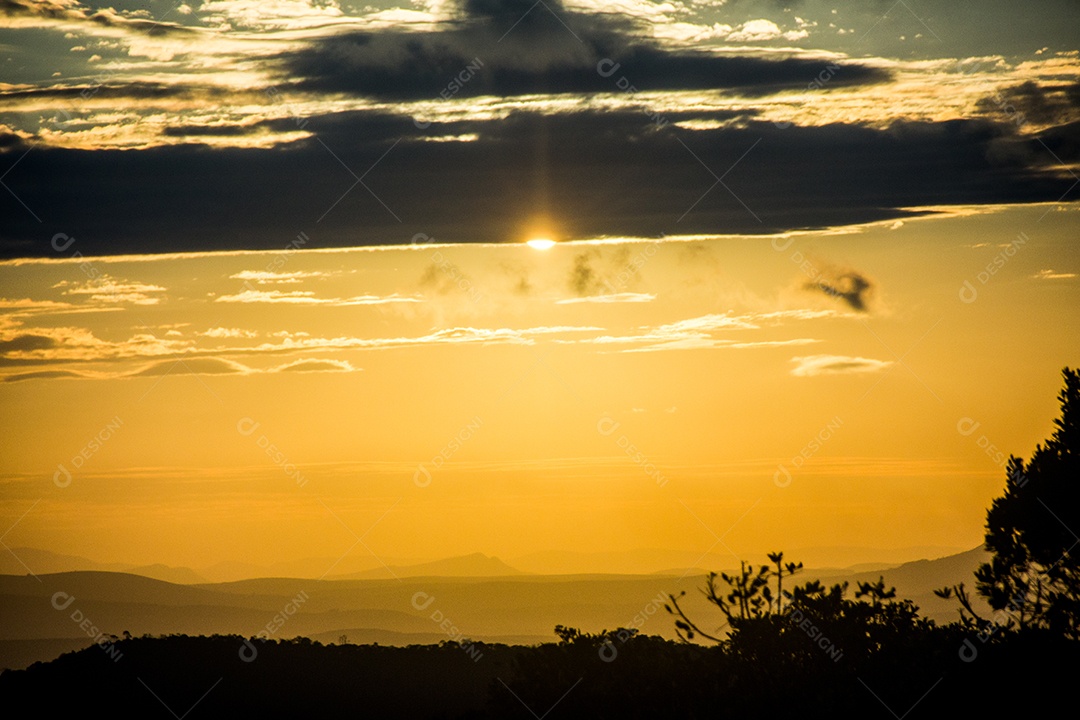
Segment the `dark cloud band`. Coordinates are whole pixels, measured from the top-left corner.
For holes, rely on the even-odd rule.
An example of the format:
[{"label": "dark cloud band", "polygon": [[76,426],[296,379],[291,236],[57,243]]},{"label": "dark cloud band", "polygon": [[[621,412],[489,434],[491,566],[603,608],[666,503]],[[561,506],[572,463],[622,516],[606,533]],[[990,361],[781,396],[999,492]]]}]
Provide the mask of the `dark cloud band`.
[{"label": "dark cloud band", "polygon": [[[83,151],[28,147],[16,138],[2,155],[5,168],[26,153],[3,180],[10,192],[0,193],[0,253],[6,256],[57,256],[49,240],[58,232],[77,239],[71,248],[85,255],[227,249],[281,249],[301,230],[311,236],[310,247],[409,243],[418,232],[449,242],[520,240],[528,220],[544,209],[570,237],[707,233],[755,233],[830,226],[902,217],[906,208],[928,205],[1058,201],[1071,185],[1040,139],[1018,135],[1012,124],[977,121],[895,124],[886,130],[847,124],[782,128],[747,118],[734,127],[696,131],[678,126],[678,115],[661,128],[638,112],[582,112],[551,116],[521,113],[502,120],[435,123],[421,130],[408,117],[358,112],[312,118],[307,128],[317,136],[270,149],[213,148],[196,144],[131,151]],[[1045,143],[1066,161],[1077,156],[1079,125],[1047,130]],[[425,142],[429,138],[475,135],[472,142]]]},{"label": "dark cloud band", "polygon": [[[732,56],[706,51],[664,49],[646,38],[635,22],[623,16],[571,12],[554,0],[539,5],[531,0],[465,0],[458,5],[458,18],[444,29],[431,32],[389,30],[376,33],[360,32],[317,39],[304,49],[282,55],[283,79],[305,90],[398,99],[436,98],[450,86],[455,96],[549,94],[612,92],[611,67],[641,90],[699,90],[726,89],[751,94],[803,88],[823,71],[825,61],[800,58],[772,59],[750,56]],[[869,84],[888,80],[888,71],[850,61],[836,66],[830,81],[833,86]],[[467,82],[452,83],[468,67]]]}]

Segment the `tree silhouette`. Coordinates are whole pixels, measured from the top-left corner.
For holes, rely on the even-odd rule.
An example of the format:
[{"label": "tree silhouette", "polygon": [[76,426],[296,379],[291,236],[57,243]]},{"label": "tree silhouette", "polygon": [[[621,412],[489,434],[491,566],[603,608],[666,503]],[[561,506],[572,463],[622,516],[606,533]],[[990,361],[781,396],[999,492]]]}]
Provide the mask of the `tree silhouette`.
[{"label": "tree silhouette", "polygon": [[777,568],[776,574],[778,590],[777,597],[777,612],[782,612],[783,584],[784,571],[786,568],[788,576],[793,575],[803,569],[803,564],[800,562],[783,564],[783,552],[774,552],[767,555],[770,561],[776,564]]},{"label": "tree silhouette", "polygon": [[857,582],[858,588],[855,594],[856,598],[868,597],[872,606],[876,609],[881,607],[884,602],[896,598],[896,593],[895,588],[885,589],[885,585],[883,576],[879,576],[879,580],[875,583],[865,582]]},{"label": "tree silhouette", "polygon": [[[725,625],[730,625],[737,619],[759,618],[781,613],[784,594],[783,587],[783,578],[803,570],[803,563],[783,563],[783,552],[774,552],[767,555],[768,559],[777,566],[774,573],[769,566],[761,565],[756,571],[752,565],[742,561],[739,574],[734,575],[712,572],[708,575],[703,593],[708,600],[719,608],[726,618]],[[683,611],[678,602],[678,598],[686,595],[684,590],[678,597],[669,594],[669,604],[664,604],[667,612],[676,616],[676,632],[682,640],[687,641],[699,636],[718,643],[721,639],[700,629]],[[725,596],[717,583],[719,577],[730,589]],[[775,601],[769,582],[774,576],[777,582]]]},{"label": "tree silhouette", "polygon": [[[932,627],[933,623],[919,616],[917,607],[909,600],[896,600],[896,588],[887,588],[882,576],[875,582],[858,582],[854,600],[846,598],[848,583],[836,584],[827,589],[817,579],[787,591],[783,590],[783,579],[803,570],[803,563],[783,563],[783,552],[774,552],[767,556],[777,569],[762,565],[757,568],[742,561],[738,574],[709,573],[702,594],[722,611],[725,621],[719,629],[729,628],[727,639],[705,631],[685,613],[678,601],[686,592],[670,596],[665,608],[674,617],[677,636],[686,643],[699,637],[724,645],[733,655],[757,657],[764,649],[774,653],[781,648],[791,656],[797,655],[791,640],[798,646],[827,626],[835,633],[848,636],[848,645],[863,655],[881,649],[884,635],[891,636],[905,632],[922,632]],[[769,582],[775,577],[777,586],[775,601]],[[728,586],[726,594],[720,587],[718,579]],[[814,632],[807,634],[807,627],[812,625]],[[821,621],[822,627],[812,624]]]},{"label": "tree silhouette", "polygon": [[[858,582],[854,599],[848,597],[848,582],[825,586],[818,579],[784,589],[783,580],[803,569],[801,563],[784,563],[781,552],[768,555],[775,567],[742,565],[738,574],[709,573],[702,594],[723,613],[725,633],[704,631],[679,605],[680,596],[670,595],[666,610],[675,617],[676,633],[685,644],[699,637],[717,643],[731,687],[756,688],[769,694],[782,684],[793,697],[818,701],[827,706],[837,702],[837,694],[827,689],[848,684],[854,675],[875,676],[877,685],[897,687],[895,677],[912,676],[912,665],[929,657],[954,658],[959,638],[952,628],[939,629],[932,620],[919,616],[918,607],[910,600],[898,599],[895,588],[886,586],[883,577],[871,582]],[[775,578],[776,596],[770,582]]]},{"label": "tree silhouette", "polygon": [[1080,373],[1067,367],[1063,371],[1064,387],[1059,394],[1062,415],[1054,421],[1055,429],[1050,439],[1036,448],[1029,461],[1009,456],[1005,493],[994,500],[987,513],[985,545],[992,558],[975,571],[976,590],[998,614],[993,621],[982,618],[975,611],[963,585],[936,591],[940,597],[957,597],[962,605],[961,621],[969,625],[993,625],[1006,629],[1045,628],[1070,639],[1080,639],[1080,554],[1071,553],[1080,541],[1074,530],[1080,527]]}]

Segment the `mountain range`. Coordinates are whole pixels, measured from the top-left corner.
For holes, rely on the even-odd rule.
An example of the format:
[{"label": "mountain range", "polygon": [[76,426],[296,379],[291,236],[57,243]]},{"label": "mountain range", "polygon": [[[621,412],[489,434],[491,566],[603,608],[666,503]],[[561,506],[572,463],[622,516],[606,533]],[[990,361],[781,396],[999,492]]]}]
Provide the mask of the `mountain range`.
[{"label": "mountain range", "polygon": [[[339,579],[370,579],[425,576],[454,577],[492,577],[525,574],[551,575],[562,574],[704,574],[712,570],[731,570],[738,564],[732,555],[657,548],[642,548],[602,552],[582,552],[559,550],[530,553],[503,560],[480,553],[434,559],[381,556],[360,552],[342,557],[323,556],[300,558],[267,564],[227,561],[194,568],[161,564],[141,564],[97,561],[85,557],[17,546],[0,555],[0,574],[42,574],[82,571],[126,572],[178,584],[225,582],[264,577]],[[962,548],[926,546],[888,549],[874,548],[826,547],[798,548],[785,554],[788,558],[804,562],[807,567],[840,569],[844,572],[885,569],[918,558],[934,559],[958,553]],[[754,563],[768,562],[763,554],[744,558]]]},{"label": "mountain range", "polygon": [[[592,632],[623,627],[673,639],[673,621],[663,608],[669,594],[688,593],[681,604],[706,627],[720,627],[722,617],[697,591],[704,581],[702,570],[661,573],[528,575],[495,558],[477,554],[433,562],[361,571],[355,577],[322,579],[267,577],[220,583],[191,583],[191,574],[183,569],[145,566],[185,580],[176,583],[130,572],[87,570],[0,575],[0,667],[17,668],[86,646],[102,635],[239,634],[249,637],[261,633],[280,638],[303,636],[326,642],[346,641],[390,645],[428,644],[459,638],[528,645],[551,639],[554,626],[560,624]],[[868,581],[884,577],[886,584],[896,586],[898,596],[913,600],[926,616],[942,623],[957,619],[956,603],[935,597],[932,590],[964,581],[971,585],[973,571],[988,555],[980,548],[942,558],[872,568],[806,569],[795,579],[799,583],[816,578],[828,583]],[[23,549],[23,558],[47,565],[72,561],[62,556],[35,555]]]}]

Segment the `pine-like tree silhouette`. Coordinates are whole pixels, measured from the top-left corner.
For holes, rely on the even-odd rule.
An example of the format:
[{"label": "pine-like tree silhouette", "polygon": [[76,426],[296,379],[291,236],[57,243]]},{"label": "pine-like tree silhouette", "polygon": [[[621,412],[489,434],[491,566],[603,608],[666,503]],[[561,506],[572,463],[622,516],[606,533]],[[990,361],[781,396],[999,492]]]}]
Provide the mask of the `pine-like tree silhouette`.
[{"label": "pine-like tree silhouette", "polygon": [[987,513],[985,545],[992,558],[976,570],[976,590],[997,613],[992,620],[979,617],[963,585],[936,591],[940,597],[957,596],[962,606],[961,617],[965,624],[1005,630],[1043,628],[1073,640],[1080,639],[1080,551],[1074,553],[1080,543],[1076,531],[1080,529],[1080,372],[1067,367],[1063,370],[1064,386],[1060,393],[1061,416],[1054,421],[1055,431],[1043,446],[1038,444],[1028,463],[1017,457],[1009,457],[1004,495],[994,500]]}]

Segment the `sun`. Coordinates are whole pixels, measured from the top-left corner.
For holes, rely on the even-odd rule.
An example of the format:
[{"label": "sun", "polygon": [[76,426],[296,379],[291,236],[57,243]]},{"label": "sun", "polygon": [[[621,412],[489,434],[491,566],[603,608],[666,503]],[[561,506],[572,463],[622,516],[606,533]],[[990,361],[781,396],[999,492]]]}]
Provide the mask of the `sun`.
[{"label": "sun", "polygon": [[536,237],[528,240],[525,244],[534,249],[544,251],[551,249],[556,244],[555,240],[545,237]]}]

